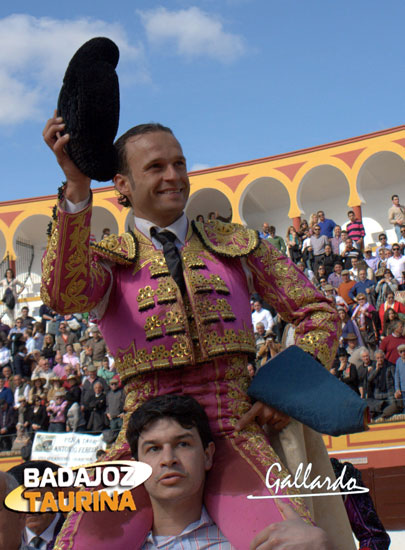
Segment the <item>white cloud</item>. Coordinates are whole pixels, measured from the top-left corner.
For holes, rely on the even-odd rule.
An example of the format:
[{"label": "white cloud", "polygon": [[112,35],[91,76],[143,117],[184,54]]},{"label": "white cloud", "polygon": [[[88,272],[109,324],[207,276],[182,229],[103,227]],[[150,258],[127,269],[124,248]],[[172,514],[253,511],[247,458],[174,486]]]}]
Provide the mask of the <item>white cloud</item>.
[{"label": "white cloud", "polygon": [[194,163],[191,167],[189,171],[191,172],[195,171],[202,170],[209,168],[210,168],[210,165],[201,163]]},{"label": "white cloud", "polygon": [[168,42],[174,43],[178,53],[186,57],[207,56],[223,62],[233,61],[245,52],[245,43],[242,37],[225,31],[220,18],[207,13],[196,7],[174,11],[170,11],[163,7],[139,12],[147,34],[148,40],[153,44],[160,45]]},{"label": "white cloud", "polygon": [[142,48],[130,45],[121,26],[94,19],[58,20],[44,17],[38,18],[23,14],[17,14],[0,19],[0,124],[13,124],[43,116],[42,109],[44,104],[54,97],[55,103],[68,62],[76,50],[85,42],[94,36],[106,36],[115,41],[120,49],[121,59],[142,61]]}]

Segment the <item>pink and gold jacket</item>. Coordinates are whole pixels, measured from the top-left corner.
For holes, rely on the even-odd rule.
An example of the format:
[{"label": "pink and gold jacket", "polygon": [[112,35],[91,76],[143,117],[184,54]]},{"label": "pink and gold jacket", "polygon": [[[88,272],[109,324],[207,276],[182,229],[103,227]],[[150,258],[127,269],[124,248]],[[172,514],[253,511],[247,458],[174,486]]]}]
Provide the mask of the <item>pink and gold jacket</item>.
[{"label": "pink and gold jacket", "polygon": [[97,244],[90,243],[91,203],[85,209],[78,213],[70,214],[58,207],[52,226],[47,249],[44,256],[41,295],[43,302],[60,313],[89,312],[104,303],[103,312],[98,319],[100,328],[108,346],[115,357],[119,374],[124,382],[137,375],[159,370],[201,365],[218,356],[256,354],[252,327],[249,295],[253,289],[275,308],[284,320],[295,325],[296,344],[329,367],[337,347],[337,313],[331,302],[318,292],[296,266],[267,241],[259,239],[257,232],[238,225],[214,221],[190,224],[185,245],[180,251],[188,295],[182,297],[176,284],[170,275],[162,251],[156,249],[150,240],[137,230],[118,236],[112,235]]}]

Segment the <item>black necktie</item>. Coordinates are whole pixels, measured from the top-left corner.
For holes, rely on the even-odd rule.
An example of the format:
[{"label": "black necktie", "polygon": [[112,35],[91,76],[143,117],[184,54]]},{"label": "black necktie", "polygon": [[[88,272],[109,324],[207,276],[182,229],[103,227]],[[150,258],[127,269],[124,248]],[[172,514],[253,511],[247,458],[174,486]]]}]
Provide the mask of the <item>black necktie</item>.
[{"label": "black necktie", "polygon": [[31,540],[31,544],[29,544],[35,548],[35,549],[39,549],[44,539],[41,538],[43,537],[36,536]]},{"label": "black necktie", "polygon": [[154,226],[150,231],[152,237],[162,244],[164,256],[170,273],[180,289],[182,295],[186,294],[186,288],[183,271],[182,263],[179,251],[175,245],[176,235],[169,231],[164,231],[158,232]]}]

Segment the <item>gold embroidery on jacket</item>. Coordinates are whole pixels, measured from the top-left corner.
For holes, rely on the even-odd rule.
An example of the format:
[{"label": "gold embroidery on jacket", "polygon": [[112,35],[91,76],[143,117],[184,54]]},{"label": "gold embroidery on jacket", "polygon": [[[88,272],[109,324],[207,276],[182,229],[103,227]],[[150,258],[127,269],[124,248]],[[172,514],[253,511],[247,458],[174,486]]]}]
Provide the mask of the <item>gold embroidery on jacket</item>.
[{"label": "gold embroidery on jacket", "polygon": [[154,292],[150,285],[139,289],[137,299],[139,312],[145,310],[155,306],[154,296]]},{"label": "gold embroidery on jacket", "polygon": [[193,222],[193,227],[204,245],[211,251],[225,256],[234,258],[248,255],[258,247],[260,240],[257,231],[251,230],[237,224],[229,223],[225,223],[218,220],[212,220],[206,223]]},{"label": "gold embroidery on jacket", "polygon": [[163,337],[162,322],[156,314],[152,316],[147,318],[144,327],[146,334],[146,338],[149,340],[156,338]]},{"label": "gold embroidery on jacket", "polygon": [[51,274],[54,269],[54,263],[57,257],[57,249],[59,238],[59,231],[57,225],[53,220],[51,234],[48,240],[47,251],[42,261],[42,282],[40,291],[41,299],[46,305],[50,305],[51,300],[48,291],[47,286],[49,285],[51,278]]},{"label": "gold embroidery on jacket", "polygon": [[207,296],[203,298],[196,298],[196,304],[197,312],[203,323],[209,323],[219,321],[220,319],[219,314],[224,321],[232,321],[236,319],[236,318],[229,303],[224,298],[220,298],[215,301],[211,301]]},{"label": "gold embroidery on jacket", "polygon": [[170,277],[159,280],[158,287],[155,292],[157,299],[157,303],[160,304],[175,302],[177,298],[178,287],[174,280]]},{"label": "gold embroidery on jacket", "polygon": [[90,247],[93,252],[116,263],[124,265],[129,265],[133,264],[136,258],[136,243],[134,235],[128,232],[119,236],[117,235],[110,235],[101,241],[96,243],[90,243]]}]

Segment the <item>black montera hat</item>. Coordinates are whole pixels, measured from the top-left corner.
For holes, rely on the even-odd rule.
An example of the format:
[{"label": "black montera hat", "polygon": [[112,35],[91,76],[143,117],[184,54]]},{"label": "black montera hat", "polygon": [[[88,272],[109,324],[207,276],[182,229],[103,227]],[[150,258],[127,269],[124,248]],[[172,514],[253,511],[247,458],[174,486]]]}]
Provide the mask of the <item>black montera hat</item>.
[{"label": "black montera hat", "polygon": [[119,50],[115,43],[106,37],[98,37],[90,40],[80,47],[71,60],[66,71],[58,100],[58,116],[62,117],[66,125],[65,132],[70,134],[70,139],[67,145],[67,151],[70,157],[76,165],[86,176],[99,181],[110,181],[117,172],[118,158],[113,143],[118,129],[119,119],[119,85],[117,75],[115,71],[119,58]]}]

